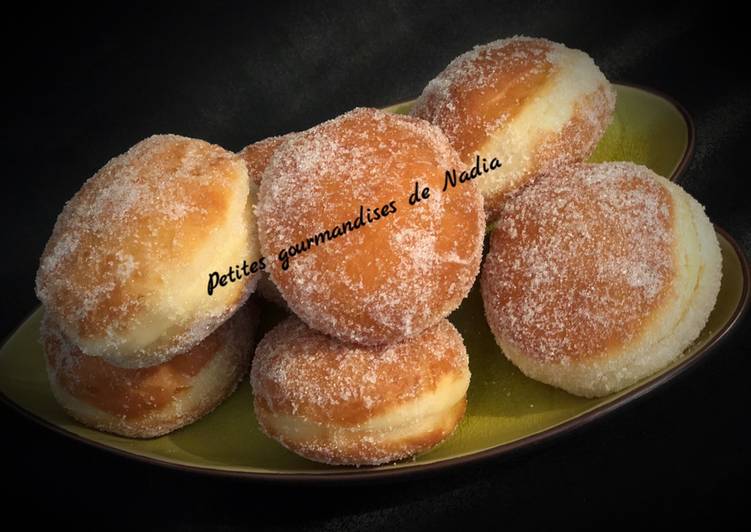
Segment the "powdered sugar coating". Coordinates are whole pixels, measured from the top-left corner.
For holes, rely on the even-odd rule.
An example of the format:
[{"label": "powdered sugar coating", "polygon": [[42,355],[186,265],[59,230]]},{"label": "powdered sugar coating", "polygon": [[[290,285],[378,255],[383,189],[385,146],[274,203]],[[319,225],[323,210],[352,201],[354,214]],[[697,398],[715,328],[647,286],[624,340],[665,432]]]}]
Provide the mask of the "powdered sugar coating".
[{"label": "powdered sugar coating", "polygon": [[249,145],[242,149],[238,154],[245,162],[250,179],[258,186],[260,186],[263,174],[276,149],[290,136],[296,133],[290,133],[285,135],[270,137]]},{"label": "powdered sugar coating", "polygon": [[238,156],[203,141],[171,135],[154,135],[109,162],[64,206],[40,261],[36,285],[37,295],[63,330],[87,355],[108,357],[113,363],[134,368],[159,363],[199,343],[244,302],[254,286],[253,278],[245,278],[211,299],[205,292],[209,271],[225,268],[259,253],[250,207],[252,202],[246,168]]},{"label": "powdered sugar coating", "polygon": [[[417,334],[453,311],[470,290],[479,269],[484,225],[481,196],[472,181],[442,192],[446,170],[462,168],[459,159],[439,129],[419,119],[393,115],[370,109],[357,109],[287,140],[277,149],[263,177],[257,210],[261,245],[265,256],[271,257],[270,276],[291,308],[306,324],[344,340],[367,344],[387,343]],[[397,211],[290,258],[289,270],[284,271],[276,258],[282,250],[358,217],[360,208],[391,210],[390,202]],[[407,201],[417,182],[430,188],[430,198],[411,207]]]},{"label": "powdered sugar coating", "polygon": [[467,352],[461,336],[448,320],[441,320],[438,324],[407,340],[384,346],[360,346],[344,343],[311,329],[294,316],[290,316],[267,334],[258,345],[251,369],[251,382],[256,401],[275,414],[284,414],[315,422],[340,426],[355,426],[377,416],[397,409],[402,405],[434,391],[445,378],[469,379]]},{"label": "powdered sugar coating", "polygon": [[544,176],[505,203],[492,236],[481,279],[486,316],[495,336],[525,355],[542,361],[562,362],[606,355],[608,351],[628,344],[638,333],[669,291],[675,267],[671,246],[673,235],[671,198],[648,168],[630,163],[577,164],[565,172]]}]

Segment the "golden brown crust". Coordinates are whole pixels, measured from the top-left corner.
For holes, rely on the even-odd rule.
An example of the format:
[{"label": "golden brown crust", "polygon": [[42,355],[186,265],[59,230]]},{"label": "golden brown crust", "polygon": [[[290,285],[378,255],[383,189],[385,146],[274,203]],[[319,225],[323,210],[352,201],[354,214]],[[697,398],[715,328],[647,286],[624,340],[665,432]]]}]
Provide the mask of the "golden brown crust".
[{"label": "golden brown crust", "polygon": [[604,356],[613,349],[628,344],[641,330],[669,292],[676,269],[671,249],[674,234],[671,196],[656,180],[648,169],[628,163],[576,164],[567,170],[544,176],[505,203],[491,239],[481,278],[483,299],[488,323],[496,336],[526,356],[549,362],[575,361]]},{"label": "golden brown crust", "polygon": [[242,149],[238,154],[245,162],[248,170],[248,174],[251,180],[259,187],[261,183],[263,174],[277,148],[287,139],[296,133],[290,133],[286,135],[270,137],[249,145]]},{"label": "golden brown crust", "polygon": [[[293,137],[277,150],[264,176],[257,210],[261,245],[265,255],[273,258],[296,244],[303,252],[289,259],[289,270],[283,271],[277,259],[270,264],[270,276],[293,311],[310,326],[346,341],[373,345],[395,341],[418,333],[455,310],[470,288],[479,268],[484,227],[482,199],[473,182],[466,182],[442,192],[446,171],[462,164],[440,130],[417,118],[392,115],[370,109],[358,109]],[[324,244],[312,244],[308,239],[348,222],[356,222],[362,205],[364,225]],[[431,197],[411,207],[407,202],[417,182],[431,190]],[[388,213],[369,224],[367,218],[375,209]]]}]

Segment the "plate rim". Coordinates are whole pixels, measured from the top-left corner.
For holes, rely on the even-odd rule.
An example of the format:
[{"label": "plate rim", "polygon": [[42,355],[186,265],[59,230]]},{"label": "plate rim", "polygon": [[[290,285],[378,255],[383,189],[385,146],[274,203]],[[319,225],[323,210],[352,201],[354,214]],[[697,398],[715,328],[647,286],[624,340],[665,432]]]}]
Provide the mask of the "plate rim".
[{"label": "plate rim", "polygon": [[[751,274],[748,260],[737,242],[726,230],[715,224],[714,228],[730,245],[740,262],[742,283],[740,299],[729,319],[717,332],[710,342],[695,354],[661,375],[628,392],[617,400],[598,406],[587,412],[534,434],[470,454],[401,468],[374,470],[368,469],[302,473],[298,472],[290,473],[235,470],[173,462],[114,447],[72,432],[29,411],[8,397],[0,389],[0,401],[31,421],[82,444],[122,457],[177,471],[208,476],[278,483],[333,484],[340,482],[357,483],[392,481],[442,472],[464,466],[474,465],[489,459],[511,456],[563,437],[637,401],[696,365],[724,343],[745,315],[749,307]],[[36,307],[2,342],[3,347],[40,307]]]}]

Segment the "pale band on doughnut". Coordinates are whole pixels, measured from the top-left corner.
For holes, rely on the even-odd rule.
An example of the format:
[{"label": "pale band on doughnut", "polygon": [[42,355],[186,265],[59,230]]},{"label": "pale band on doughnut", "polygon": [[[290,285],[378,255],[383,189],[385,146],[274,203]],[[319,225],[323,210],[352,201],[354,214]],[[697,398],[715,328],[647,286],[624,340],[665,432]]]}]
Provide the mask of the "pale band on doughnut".
[{"label": "pale band on doughnut", "polygon": [[461,336],[446,319],[413,338],[387,346],[367,347],[345,344],[311,329],[295,317],[289,317],[265,336],[257,348],[251,373],[256,416],[263,431],[289,449],[309,459],[330,464],[372,465],[396,461],[431,449],[453,432],[464,413],[470,376],[467,355]]},{"label": "pale band on doughnut", "polygon": [[162,364],[148,368],[130,369],[113,366],[100,357],[90,357],[84,354],[71,343],[48,315],[44,316],[41,334],[51,391],[58,402],[69,415],[83,424],[99,430],[133,438],[149,438],[163,435],[194,422],[212,411],[234,391],[240,381],[248,375],[258,317],[258,308],[250,301],[207,338],[187,352],[176,356]]}]

